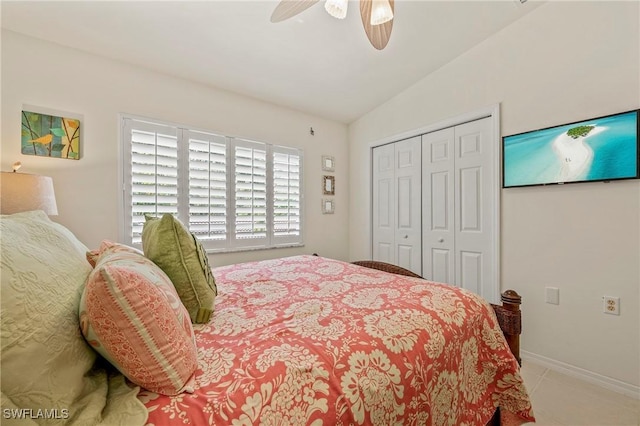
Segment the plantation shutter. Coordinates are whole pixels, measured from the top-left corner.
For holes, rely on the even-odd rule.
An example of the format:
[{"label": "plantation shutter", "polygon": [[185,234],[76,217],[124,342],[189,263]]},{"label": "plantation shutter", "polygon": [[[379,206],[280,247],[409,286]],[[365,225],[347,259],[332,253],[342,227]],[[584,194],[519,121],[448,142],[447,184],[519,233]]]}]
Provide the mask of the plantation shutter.
[{"label": "plantation shutter", "polygon": [[299,150],[277,146],[273,146],[273,217],[272,238],[274,244],[284,244],[296,242],[302,242],[301,221],[301,184],[302,180],[301,173],[302,155]]},{"label": "plantation shutter", "polygon": [[266,144],[257,142],[235,139],[235,167],[234,200],[235,215],[234,222],[234,236],[232,245],[245,247],[265,245],[268,237],[267,230],[267,149]]},{"label": "plantation shutter", "polygon": [[188,131],[189,163],[189,178],[188,183],[189,203],[188,214],[190,231],[208,247],[224,247],[228,236],[227,227],[227,210],[228,206],[227,185],[227,144],[225,136],[192,131]]},{"label": "plantation shutter", "polygon": [[141,243],[142,228],[145,220],[144,214],[159,216],[166,213],[178,214],[178,128],[160,125],[135,120],[127,119],[125,123],[125,132],[124,136],[130,143],[130,148],[127,153],[130,167],[129,180],[130,189],[125,200],[130,206],[130,219],[127,230],[132,243],[137,244]]},{"label": "plantation shutter", "polygon": [[135,117],[122,117],[123,154],[122,159],[123,222],[121,238],[126,243],[140,247],[145,215],[160,216],[168,212],[179,218],[209,251],[228,251],[302,245],[302,176],[303,158],[301,150],[230,137]]}]

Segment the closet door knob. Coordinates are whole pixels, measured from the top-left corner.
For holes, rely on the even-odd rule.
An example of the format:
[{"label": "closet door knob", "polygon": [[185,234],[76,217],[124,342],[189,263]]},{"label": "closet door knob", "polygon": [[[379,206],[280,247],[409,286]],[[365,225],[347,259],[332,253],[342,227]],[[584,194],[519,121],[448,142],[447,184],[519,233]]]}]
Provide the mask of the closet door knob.
[{"label": "closet door knob", "polygon": [[444,238],[440,238],[439,237],[438,242],[443,243],[444,242]]},{"label": "closet door knob", "polygon": [[403,238],[406,239],[408,238],[408,235],[404,235]]}]

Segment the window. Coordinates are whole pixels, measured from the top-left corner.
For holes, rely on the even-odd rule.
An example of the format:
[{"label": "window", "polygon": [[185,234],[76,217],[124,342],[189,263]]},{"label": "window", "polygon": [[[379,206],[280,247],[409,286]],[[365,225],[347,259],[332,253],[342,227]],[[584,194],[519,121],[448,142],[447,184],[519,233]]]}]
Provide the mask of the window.
[{"label": "window", "polygon": [[128,117],[122,119],[123,142],[124,240],[133,245],[140,245],[145,213],[156,216],[168,213],[176,215],[209,250],[222,251],[302,245],[302,152],[296,149],[236,138]]}]

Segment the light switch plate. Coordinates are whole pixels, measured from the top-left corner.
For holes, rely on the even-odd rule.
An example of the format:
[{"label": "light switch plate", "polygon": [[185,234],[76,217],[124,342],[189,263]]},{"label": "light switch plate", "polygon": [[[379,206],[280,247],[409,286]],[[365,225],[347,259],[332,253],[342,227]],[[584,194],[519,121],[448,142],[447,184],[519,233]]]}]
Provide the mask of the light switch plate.
[{"label": "light switch plate", "polygon": [[559,288],[553,287],[545,287],[545,299],[546,303],[557,305],[559,305]]}]

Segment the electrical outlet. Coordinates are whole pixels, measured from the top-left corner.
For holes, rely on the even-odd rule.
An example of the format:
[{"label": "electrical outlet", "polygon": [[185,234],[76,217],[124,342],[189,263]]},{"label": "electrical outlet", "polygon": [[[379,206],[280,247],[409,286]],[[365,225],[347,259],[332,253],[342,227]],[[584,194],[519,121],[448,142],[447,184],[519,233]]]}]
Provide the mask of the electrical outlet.
[{"label": "electrical outlet", "polygon": [[603,312],[608,314],[615,315],[620,315],[620,298],[616,297],[604,296],[603,299]]}]

